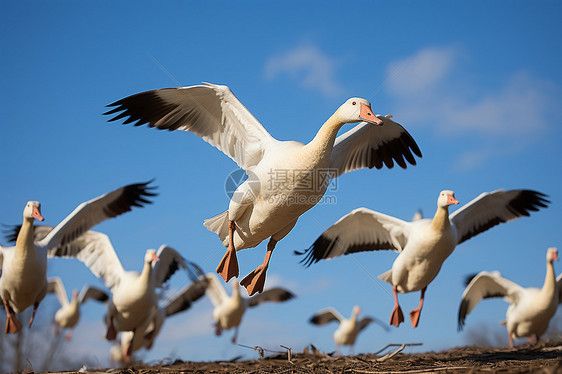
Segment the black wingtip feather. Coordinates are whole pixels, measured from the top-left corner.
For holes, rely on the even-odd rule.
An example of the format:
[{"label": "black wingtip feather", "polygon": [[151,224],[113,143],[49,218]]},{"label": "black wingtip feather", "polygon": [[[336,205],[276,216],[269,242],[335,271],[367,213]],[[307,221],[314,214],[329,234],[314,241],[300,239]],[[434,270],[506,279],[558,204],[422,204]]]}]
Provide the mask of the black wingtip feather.
[{"label": "black wingtip feather", "polygon": [[316,263],[322,259],[327,258],[331,250],[336,243],[338,239],[333,240],[325,238],[322,234],[309,248],[301,252],[295,251],[293,252],[297,255],[304,255],[305,257],[300,261],[305,267],[309,267],[313,264]]},{"label": "black wingtip feather", "polygon": [[5,240],[9,243],[15,243],[20,230],[21,230],[21,225],[9,225],[3,224],[2,226],[6,227],[3,231]]},{"label": "black wingtip feather", "polygon": [[473,273],[466,276],[464,282],[465,287],[467,287],[470,283],[478,274],[479,273]]}]

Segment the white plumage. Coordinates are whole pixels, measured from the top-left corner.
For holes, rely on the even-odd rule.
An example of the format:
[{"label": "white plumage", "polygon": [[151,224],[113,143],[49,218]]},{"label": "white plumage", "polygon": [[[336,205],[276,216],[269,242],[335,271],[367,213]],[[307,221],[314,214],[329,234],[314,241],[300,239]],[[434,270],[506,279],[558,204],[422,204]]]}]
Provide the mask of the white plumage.
[{"label": "white plumage", "polygon": [[409,314],[414,328],[418,324],[426,288],[438,274],[444,261],[448,258],[458,244],[500,223],[510,221],[519,217],[528,216],[530,211],[536,211],[549,202],[542,193],[529,190],[499,190],[488,193],[484,193],[454,212],[449,216],[448,207],[453,204],[458,204],[453,191],[445,190],[440,192],[437,202],[437,210],[433,218],[422,218],[409,222],[365,208],[358,208],[341,218],[321,235],[307,251],[298,254],[307,254],[303,261],[308,266],[323,259],[328,259],[360,251],[393,250],[399,254],[393,264],[392,269],[380,275],[379,278],[393,285],[395,305],[389,322],[397,327],[403,320],[403,315],[398,302],[397,292],[405,293],[421,290],[420,305]]},{"label": "white plumage", "polygon": [[506,314],[506,326],[511,347],[513,347],[513,339],[521,337],[534,337],[537,342],[547,329],[550,320],[556,312],[558,306],[561,301],[562,285],[562,274],[555,278],[553,260],[559,261],[557,248],[549,248],[546,257],[547,266],[545,280],[542,288],[524,288],[513,282],[502,277],[500,273],[496,271],[492,272],[482,271],[471,279],[463,293],[458,315],[459,331],[463,327],[466,317],[483,298],[503,297],[509,304]]},{"label": "white plumage", "polygon": [[21,328],[21,324],[13,313],[20,313],[33,304],[34,308],[29,327],[33,321],[37,307],[47,292],[47,257],[64,257],[68,248],[67,244],[94,226],[109,218],[115,217],[128,211],[134,206],[140,206],[144,203],[150,203],[146,198],[153,195],[147,182],[123,187],[81,204],[61,222],[55,227],[42,232],[44,237],[40,238],[35,236],[34,223],[35,219],[43,220],[40,210],[42,205],[35,201],[28,202],[24,210],[24,217],[22,226],[15,229],[15,240],[17,244],[13,247],[0,247],[0,294],[7,314],[6,333],[15,333]]},{"label": "white plumage", "polygon": [[[140,93],[120,100],[110,105],[116,107],[104,114],[117,114],[112,120],[127,118],[124,123],[144,124],[166,130],[185,130],[196,134],[234,160],[249,175],[249,179],[240,185],[232,197],[227,211],[204,222],[207,228],[218,235],[223,245],[229,248],[216,270],[226,281],[239,274],[236,251],[257,246],[265,239],[270,238],[264,262],[239,283],[247,288],[250,295],[262,291],[271,254],[277,242],[287,235],[295,225],[300,215],[316,205],[325,192],[330,179],[352,170],[368,167],[392,167],[395,162],[405,169],[407,162],[416,165],[414,154],[421,157],[421,152],[413,139],[403,128],[388,117],[374,116],[367,100],[356,98],[348,99],[322,126],[313,140],[307,144],[294,141],[279,141],[272,137],[226,86],[207,84],[200,86],[162,89]],[[335,139],[339,130],[345,123],[362,122],[355,128]]]},{"label": "white plumage", "polygon": [[353,347],[359,333],[368,326],[371,322],[375,322],[382,326],[385,329],[389,329],[374,317],[364,317],[359,320],[358,316],[361,312],[360,306],[355,306],[352,310],[351,318],[347,319],[341,315],[338,311],[331,307],[318,312],[310,318],[310,323],[317,325],[323,325],[336,320],[339,324],[333,335],[333,339],[336,345],[338,353],[341,353],[340,348],[341,345],[350,345],[350,354],[353,354]]},{"label": "white plumage", "polygon": [[214,306],[212,316],[215,321],[215,331],[216,335],[221,335],[223,330],[236,329],[232,339],[232,343],[236,343],[239,327],[243,316],[247,308],[256,306],[264,302],[282,302],[290,299],[295,296],[289,291],[279,287],[266,290],[259,294],[246,298],[241,296],[239,284],[236,280],[231,280],[232,291],[232,295],[228,295],[224,287],[215,274],[210,273],[205,276],[208,283],[206,293]]}]

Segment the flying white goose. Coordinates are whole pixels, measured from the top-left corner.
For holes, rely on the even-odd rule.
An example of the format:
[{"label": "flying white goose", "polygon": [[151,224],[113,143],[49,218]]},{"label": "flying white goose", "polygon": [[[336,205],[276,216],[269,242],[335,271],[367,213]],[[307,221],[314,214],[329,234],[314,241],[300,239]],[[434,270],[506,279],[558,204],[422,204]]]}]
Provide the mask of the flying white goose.
[{"label": "flying white goose", "polygon": [[458,316],[458,327],[459,331],[463,328],[466,317],[483,298],[502,297],[510,304],[506,313],[506,321],[501,323],[506,324],[510,345],[513,349],[513,338],[534,336],[536,343],[547,329],[550,320],[554,315],[561,300],[560,295],[561,290],[558,284],[562,282],[562,277],[555,278],[553,260],[559,261],[557,249],[552,247],[547,250],[546,260],[547,264],[545,280],[541,289],[532,287],[524,288],[513,282],[502,277],[498,271],[491,272],[483,271],[468,279],[466,288],[463,293]]},{"label": "flying white goose", "polygon": [[120,343],[112,347],[110,351],[110,355],[112,360],[118,363],[125,363],[124,353],[130,345],[131,354],[143,348],[150,350],[152,347],[156,338],[159,333],[166,318],[191,308],[192,303],[202,298],[205,294],[208,282],[204,279],[199,279],[190,284],[176,294],[162,306],[158,306],[153,308],[151,316],[145,322],[145,323],[137,328],[138,331],[144,331],[144,334],[135,334],[131,331],[121,332]]},{"label": "flying white goose", "polygon": [[40,202],[30,201],[26,204],[23,215],[23,223],[18,232],[15,247],[0,247],[0,268],[2,272],[0,279],[0,296],[7,314],[5,333],[16,333],[22,326],[15,315],[33,305],[33,313],[28,325],[32,324],[38,305],[47,293],[48,284],[47,279],[47,257],[63,256],[66,244],[84,232],[105,220],[127,212],[134,206],[140,207],[144,204],[151,203],[145,198],[156,195],[151,192],[148,183],[143,183],[128,185],[81,204],[43,238],[37,241],[34,240],[34,219],[43,220]]},{"label": "flying white goose", "polygon": [[379,278],[392,284],[395,302],[389,323],[398,327],[404,319],[403,314],[398,302],[397,292],[406,293],[422,290],[419,306],[410,312],[412,326],[417,327],[423,303],[426,288],[437,275],[443,263],[458,244],[500,223],[510,221],[523,216],[528,216],[530,211],[535,211],[549,203],[544,194],[530,190],[498,190],[488,193],[484,193],[454,212],[449,217],[448,206],[460,203],[455,199],[453,191],[445,190],[440,192],[437,202],[437,210],[433,218],[425,218],[409,222],[364,208],[357,209],[344,216],[328,229],[304,252],[294,252],[299,255],[306,254],[302,262],[308,266],[321,260],[361,251],[392,250],[399,253],[390,270],[380,275]]},{"label": "flying white goose", "polygon": [[280,302],[287,301],[295,296],[289,291],[279,287],[266,290],[259,294],[246,298],[240,294],[240,288],[237,280],[231,281],[232,291],[232,296],[228,295],[223,285],[218,279],[215,274],[209,273],[206,277],[208,284],[206,292],[214,306],[212,316],[215,321],[215,335],[221,335],[223,330],[228,330],[235,327],[235,332],[232,339],[232,343],[236,343],[240,323],[245,312],[248,307],[254,307],[263,302]]},{"label": "flying white goose", "polygon": [[[106,316],[107,329],[106,340],[115,340],[118,331],[131,331],[136,334],[137,328],[147,321],[152,313],[153,308],[157,306],[158,298],[155,289],[161,287],[178,268],[187,269],[186,262],[176,250],[165,245],[161,246],[157,252],[153,249],[147,249],[144,258],[144,265],[140,274],[135,271],[125,271],[107,235],[90,230],[66,245],[62,257],[75,257],[86,265],[94,275],[102,279],[112,295],[108,305],[108,312]],[[127,363],[130,358],[131,345],[123,352]]]},{"label": "flying white goose", "polygon": [[[421,157],[421,153],[416,143],[407,131],[388,117],[374,116],[369,101],[359,98],[350,98],[324,123],[313,140],[306,144],[295,141],[278,141],[269,134],[261,124],[235,96],[228,87],[206,83],[205,85],[154,90],[132,95],[108,105],[115,108],[103,114],[117,114],[111,121],[127,118],[123,124],[135,122],[135,127],[144,124],[160,129],[189,131],[199,136],[234,160],[250,177],[237,188],[232,197],[227,211],[203,222],[207,228],[218,235],[224,246],[228,248],[216,271],[227,281],[239,275],[236,251],[256,246],[270,237],[264,262],[240,282],[247,288],[250,295],[263,290],[267,268],[276,243],[290,232],[301,215],[315,205],[325,193],[330,180],[350,171],[368,167],[382,168],[384,164],[391,169],[395,162],[405,169],[407,163],[416,165],[414,154]],[[362,122],[352,129],[336,138],[338,132],[345,123]]]},{"label": "flying white goose", "polygon": [[[54,317],[55,331],[56,336],[60,333],[60,329],[71,329],[78,323],[80,316],[80,305],[90,299],[96,300],[100,302],[105,302],[109,299],[107,293],[95,287],[84,285],[79,295],[77,290],[73,290],[71,301],[69,300],[62,280],[58,277],[52,277],[48,279],[48,293],[55,293],[61,305],[61,306],[56,312]],[[72,336],[72,332],[68,332],[65,339],[69,340]]]},{"label": "flying white goose", "polygon": [[381,326],[386,330],[389,330],[385,325],[375,318],[367,316],[358,320],[358,316],[361,312],[360,306],[355,306],[352,310],[351,318],[347,319],[341,315],[338,311],[333,308],[327,308],[316,313],[309,321],[311,323],[317,325],[323,325],[333,321],[338,321],[339,325],[333,335],[333,339],[336,345],[338,354],[341,354],[340,346],[345,345],[350,345],[350,354],[353,354],[353,348],[358,334],[372,322],[378,323]]}]

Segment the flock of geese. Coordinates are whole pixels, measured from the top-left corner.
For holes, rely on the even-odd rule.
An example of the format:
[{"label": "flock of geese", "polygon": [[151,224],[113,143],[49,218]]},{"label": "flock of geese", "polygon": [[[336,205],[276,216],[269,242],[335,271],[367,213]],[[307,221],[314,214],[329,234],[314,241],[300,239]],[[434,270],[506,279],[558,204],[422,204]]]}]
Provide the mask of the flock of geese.
[{"label": "flock of geese", "polygon": [[[62,304],[54,318],[57,333],[62,329],[72,329],[79,320],[80,305],[90,299],[107,303],[105,339],[115,340],[120,332],[120,342],[111,349],[111,356],[118,361],[129,363],[133,352],[142,348],[150,349],[166,317],[188,309],[193,302],[207,294],[214,306],[215,333],[219,336],[224,330],[235,329],[232,342],[236,342],[240,324],[246,309],[267,301],[280,302],[295,297],[290,291],[280,288],[264,289],[268,267],[277,243],[291,232],[300,216],[320,201],[332,179],[357,169],[416,165],[416,156],[422,158],[420,149],[409,133],[389,116],[374,115],[369,102],[361,98],[350,98],[323,124],[310,142],[280,141],[272,137],[226,86],[207,84],[149,91],[127,97],[109,105],[110,121],[123,120],[123,124],[146,125],[163,130],[183,130],[196,134],[234,160],[250,177],[236,189],[225,212],[204,221],[204,225],[219,238],[226,250],[214,274],[207,273],[169,246],[163,245],[157,250],[147,249],[141,272],[125,270],[107,235],[90,230],[97,224],[148,204],[156,194],[150,181],[122,187],[81,204],[55,227],[35,225],[35,220],[43,221],[40,202],[30,200],[24,208],[22,226],[16,226],[7,238],[16,244],[11,247],[0,247],[0,295],[6,314],[5,333],[15,333],[23,327],[16,315],[33,306],[31,327],[38,305],[49,291],[55,293]],[[484,193],[450,214],[449,207],[458,204],[453,191],[443,190],[438,194],[436,211],[432,218],[418,217],[409,222],[365,208],[355,209],[337,221],[316,239],[309,249],[298,253],[306,265],[360,251],[392,250],[398,253],[391,269],[378,277],[392,285],[395,302],[389,324],[398,327],[404,320],[397,294],[421,291],[419,306],[410,312],[411,325],[418,326],[426,290],[456,246],[496,225],[525,216],[548,205],[547,195],[536,191],[522,189]],[[482,298],[502,297],[510,303],[505,322],[511,346],[515,337],[541,338],[562,297],[562,277],[556,278],[552,263],[558,259],[557,249],[549,248],[547,254],[547,272],[543,289],[523,288],[493,272],[481,272],[469,280],[459,308],[459,329],[463,327],[466,317]],[[105,284],[105,290],[86,286],[79,295],[75,290],[70,301],[60,278],[47,279],[47,259],[52,257],[75,258],[85,264]],[[341,345],[353,345],[358,334],[371,322],[381,322],[373,317],[358,318],[361,308],[355,306],[348,320],[332,308],[321,310],[309,320],[318,326],[335,320],[340,324],[333,337],[339,351]],[[238,283],[239,270],[236,252],[257,246],[268,238],[265,260]],[[159,291],[168,279],[181,268],[191,283],[163,306]],[[340,129],[346,123],[359,123],[350,130],[338,136]],[[233,289],[230,297],[223,285],[228,281]],[[241,287],[246,288],[249,298],[241,294]]]}]

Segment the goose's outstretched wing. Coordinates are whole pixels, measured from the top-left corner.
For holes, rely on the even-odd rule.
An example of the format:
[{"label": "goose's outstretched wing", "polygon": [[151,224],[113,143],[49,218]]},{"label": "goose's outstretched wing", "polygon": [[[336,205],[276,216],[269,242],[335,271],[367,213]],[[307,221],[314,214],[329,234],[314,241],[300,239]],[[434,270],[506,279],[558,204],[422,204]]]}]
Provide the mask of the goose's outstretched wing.
[{"label": "goose's outstretched wing", "polygon": [[[46,225],[34,225],[33,240],[37,242],[44,238],[54,227]],[[4,236],[6,240],[10,243],[15,243],[20,230],[21,230],[21,225],[15,225],[11,226],[7,225],[7,229],[4,230]]]},{"label": "goose's outstretched wing", "polygon": [[109,299],[109,295],[104,291],[98,288],[92,286],[84,285],[78,297],[78,302],[81,304],[91,299],[100,302],[105,302]]},{"label": "goose's outstretched wing", "polygon": [[207,296],[209,297],[212,303],[215,307],[223,303],[228,297],[228,295],[223,284],[219,280],[216,274],[212,273],[206,273],[205,278],[208,283],[206,291]]},{"label": "goose's outstretched wing", "polygon": [[153,265],[155,273],[155,278],[157,286],[159,287],[167,281],[179,268],[186,269],[186,265],[185,261],[179,252],[172,248],[166,245],[162,245],[159,249],[156,254],[160,260]]},{"label": "goose's outstretched wing", "polygon": [[380,169],[384,166],[392,169],[395,161],[401,168],[406,168],[408,163],[416,165],[415,155],[421,158],[422,154],[417,144],[409,133],[400,125],[388,117],[377,115],[377,117],[383,121],[383,125],[374,125],[364,122],[360,123],[350,130],[337,137],[335,142],[330,161],[331,177],[337,177],[348,172],[364,168],[375,168]]},{"label": "goose's outstretched wing", "polygon": [[208,282],[206,278],[201,279],[196,281],[187,286],[176,295],[168,301],[164,307],[165,313],[166,316],[170,316],[186,310],[190,308],[192,304],[203,296],[204,296],[208,285]]},{"label": "goose's outstretched wing", "polygon": [[115,108],[103,114],[109,115],[118,114],[109,121],[114,121],[127,118],[123,124],[134,123],[136,127],[145,124],[163,130],[182,130],[191,132],[199,136],[231,158],[243,169],[250,170],[261,160],[269,144],[276,141],[250,112],[236,97],[227,86],[205,83],[205,85],[161,89],[139,93],[122,99],[108,105]]},{"label": "goose's outstretched wing", "polygon": [[450,219],[454,224],[457,230],[458,236],[458,244],[501,223],[510,221],[523,216],[529,216],[531,211],[537,211],[541,208],[545,208],[550,201],[546,199],[547,196],[543,193],[531,190],[512,190],[506,191],[502,189],[491,192],[487,192],[483,193],[451,214]]},{"label": "goose's outstretched wing", "polygon": [[390,250],[401,252],[407,243],[409,232],[410,223],[366,208],[357,208],[341,218],[329,228],[306,250],[302,252],[294,251],[298,255],[306,255],[301,262],[308,266],[321,260],[361,251]]},{"label": "goose's outstretched wing", "polygon": [[374,317],[370,316],[365,316],[360,320],[358,325],[359,327],[359,331],[361,331],[367,327],[371,322],[375,323],[382,327],[385,331],[389,331],[389,328],[387,323],[385,323],[378,319]]},{"label": "goose's outstretched wing", "polygon": [[[134,207],[141,207],[145,204],[151,203],[147,198],[156,195],[150,191],[154,188],[148,185],[150,182],[133,184],[122,187],[81,204],[42,239],[35,244],[48,250],[56,247],[63,246],[77,238],[85,232],[96,225],[109,218],[115,217],[129,211]],[[57,256],[58,252],[49,251],[49,256]]]},{"label": "goose's outstretched wing", "polygon": [[346,319],[335,309],[330,307],[322,310],[313,315],[310,319],[309,322],[316,325],[323,325],[332,321],[338,321],[340,323]]},{"label": "goose's outstretched wing", "polygon": [[289,291],[279,287],[266,290],[259,294],[254,295],[248,299],[248,306],[253,307],[261,303],[266,302],[281,302],[286,301],[293,298],[295,295]]},{"label": "goose's outstretched wing", "polygon": [[102,233],[90,230],[80,236],[76,239],[63,245],[60,245],[49,250],[48,255],[51,257],[57,257],[76,258],[85,264],[95,276],[102,279],[106,287],[110,289],[118,285],[122,277],[125,272],[108,236]]},{"label": "goose's outstretched wing", "polygon": [[48,280],[48,284],[47,293],[55,293],[61,305],[61,306],[65,306],[69,304],[68,296],[66,290],[62,281],[60,277],[50,277]]},{"label": "goose's outstretched wing", "polygon": [[466,317],[482,299],[486,298],[503,297],[510,303],[517,303],[524,288],[513,282],[502,277],[500,273],[496,271],[492,272],[482,271],[476,275],[467,279],[467,287],[463,293],[458,316],[458,330],[462,330]]}]

